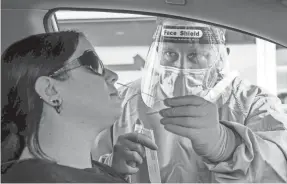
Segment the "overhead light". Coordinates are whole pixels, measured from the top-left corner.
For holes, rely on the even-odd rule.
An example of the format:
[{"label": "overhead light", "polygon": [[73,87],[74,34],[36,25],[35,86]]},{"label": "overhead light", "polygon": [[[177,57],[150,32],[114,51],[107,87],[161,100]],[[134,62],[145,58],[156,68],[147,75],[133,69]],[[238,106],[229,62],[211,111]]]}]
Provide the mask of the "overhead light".
[{"label": "overhead light", "polygon": [[164,1],[168,4],[179,5],[185,5],[186,4],[186,0],[166,0]]},{"label": "overhead light", "polygon": [[121,36],[125,34],[125,33],[121,31],[117,31],[116,34],[117,36]]}]

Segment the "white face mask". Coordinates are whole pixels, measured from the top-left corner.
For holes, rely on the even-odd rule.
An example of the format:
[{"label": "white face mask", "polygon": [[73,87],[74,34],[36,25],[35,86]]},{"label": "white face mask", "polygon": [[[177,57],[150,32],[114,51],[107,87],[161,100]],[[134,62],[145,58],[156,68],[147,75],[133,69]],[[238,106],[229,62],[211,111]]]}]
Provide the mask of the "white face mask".
[{"label": "white face mask", "polygon": [[172,67],[166,66],[160,66],[158,71],[160,77],[159,84],[162,90],[168,98],[180,96],[191,95],[196,95],[202,97],[204,97],[215,84],[218,78],[216,70],[214,66],[204,69],[180,69]]}]

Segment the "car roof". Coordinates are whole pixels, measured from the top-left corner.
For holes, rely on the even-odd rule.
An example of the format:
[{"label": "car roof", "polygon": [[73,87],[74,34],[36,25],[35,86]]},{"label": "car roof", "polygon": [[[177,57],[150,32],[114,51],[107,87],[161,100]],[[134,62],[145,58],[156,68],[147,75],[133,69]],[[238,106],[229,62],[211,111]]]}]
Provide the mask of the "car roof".
[{"label": "car roof", "polygon": [[[282,45],[287,46],[287,38],[286,34],[287,30],[287,4],[287,0],[238,0],[234,1],[226,0],[218,0],[206,1],[200,0],[186,1],[185,5],[174,5],[168,4],[163,0],[134,0],[130,1],[124,0],[45,0],[27,0],[23,1],[15,0],[2,0],[2,5],[1,9],[29,9],[50,10],[54,10],[58,8],[83,8],[96,9],[113,10],[133,12],[142,12],[160,15],[161,14],[171,16],[183,17],[193,19],[199,20],[210,23],[221,25],[234,30],[242,30],[246,33],[249,33],[276,43]],[[169,0],[170,3],[173,0]]]}]

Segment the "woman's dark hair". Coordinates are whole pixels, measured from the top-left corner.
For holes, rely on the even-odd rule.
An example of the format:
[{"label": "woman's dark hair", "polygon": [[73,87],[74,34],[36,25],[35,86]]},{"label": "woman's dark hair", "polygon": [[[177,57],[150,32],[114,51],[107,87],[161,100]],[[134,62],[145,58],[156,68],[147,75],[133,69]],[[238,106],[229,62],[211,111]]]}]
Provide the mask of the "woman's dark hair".
[{"label": "woman's dark hair", "polygon": [[[47,76],[58,69],[64,66],[64,65],[76,50],[79,42],[80,33],[73,31],[61,31],[63,32],[47,33],[33,35],[16,42],[6,49],[2,55],[1,60],[1,107],[2,111],[1,120],[1,173],[7,168],[9,164],[4,164],[10,161],[19,159],[23,149],[27,146],[31,154],[37,158],[48,158],[42,150],[39,144],[38,135],[39,125],[41,118],[43,106],[43,102],[35,90],[35,81],[41,76]],[[60,80],[68,79],[67,73],[53,78]]]}]

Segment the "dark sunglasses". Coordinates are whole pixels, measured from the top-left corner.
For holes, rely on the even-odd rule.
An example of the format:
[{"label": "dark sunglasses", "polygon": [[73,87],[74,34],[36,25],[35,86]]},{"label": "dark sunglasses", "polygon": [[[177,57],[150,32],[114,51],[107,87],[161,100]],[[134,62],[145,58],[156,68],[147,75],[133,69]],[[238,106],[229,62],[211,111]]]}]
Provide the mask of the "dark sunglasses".
[{"label": "dark sunglasses", "polygon": [[83,66],[90,70],[95,74],[101,76],[103,76],[105,71],[104,65],[97,55],[96,55],[94,51],[88,50],[87,50],[79,57],[71,61],[66,63],[63,67],[57,70],[48,76],[52,77],[56,76],[64,72],[70,71],[72,70],[80,67]]}]

